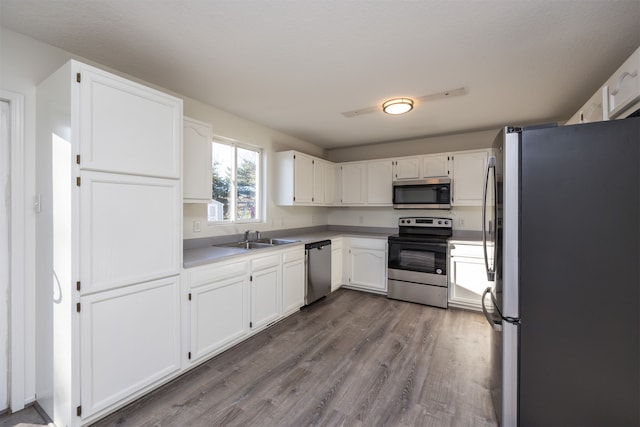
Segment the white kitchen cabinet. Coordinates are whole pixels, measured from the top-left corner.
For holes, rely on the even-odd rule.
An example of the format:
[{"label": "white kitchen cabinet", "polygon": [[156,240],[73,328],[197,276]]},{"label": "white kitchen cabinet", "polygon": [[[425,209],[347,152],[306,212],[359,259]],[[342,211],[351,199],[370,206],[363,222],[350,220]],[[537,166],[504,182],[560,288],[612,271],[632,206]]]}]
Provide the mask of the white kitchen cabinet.
[{"label": "white kitchen cabinet", "polygon": [[250,326],[252,331],[259,329],[273,322],[278,319],[280,312],[281,286],[280,271],[280,255],[276,254],[258,258],[251,259],[250,296],[251,294],[250,313]]},{"label": "white kitchen cabinet", "polygon": [[371,161],[367,162],[367,181],[366,185],[367,191],[367,204],[371,205],[388,206],[392,206],[392,193],[393,171],[392,160],[383,160],[381,161]]},{"label": "white kitchen cabinet", "polygon": [[427,155],[422,158],[422,178],[441,177],[445,176],[449,176],[450,168],[449,164],[450,160],[450,154],[445,154]]},{"label": "white kitchen cabinet", "polygon": [[[605,89],[608,95],[608,116],[613,119],[623,115],[624,111],[633,105],[640,102],[640,46],[620,67],[610,78],[605,84]],[[635,107],[629,110],[634,111]]]},{"label": "white kitchen cabinet", "polygon": [[325,205],[325,200],[326,174],[327,162],[323,161],[319,159],[313,159],[312,163],[313,177],[313,186],[312,201],[314,204]]},{"label": "white kitchen cabinet", "polygon": [[183,124],[183,197],[184,203],[210,203],[212,199],[212,148],[213,130],[211,125],[188,117],[184,117]]},{"label": "white kitchen cabinet", "polygon": [[334,174],[329,177],[333,164],[324,160],[296,151],[292,150],[276,153],[277,175],[277,188],[276,203],[285,206],[301,205],[305,206],[318,205],[322,206],[333,204],[328,199],[333,199],[333,189],[327,189],[329,185],[333,186]]},{"label": "white kitchen cabinet", "polygon": [[386,294],[387,288],[387,242],[385,239],[365,238],[355,238],[351,237],[345,239],[346,249],[345,257],[347,272],[347,281],[343,286],[373,292]]},{"label": "white kitchen cabinet", "polygon": [[452,153],[452,206],[482,206],[482,201],[484,177],[487,161],[490,149],[476,150]]},{"label": "white kitchen cabinet", "polygon": [[449,289],[449,306],[464,308],[475,310],[482,310],[481,301],[482,293],[491,283],[487,280],[483,248],[481,243],[451,243],[450,248]]},{"label": "white kitchen cabinet", "polygon": [[176,98],[78,62],[70,61],[40,84],[37,90],[37,167],[36,190],[42,201],[42,210],[37,217],[37,287],[36,304],[39,315],[36,321],[37,402],[57,425],[74,426],[89,424],[115,405],[122,405],[179,372],[180,326],[178,280],[182,258],[181,226],[182,101]]},{"label": "white kitchen cabinet", "polygon": [[365,204],[367,196],[366,189],[366,181],[367,177],[366,172],[366,162],[355,162],[351,163],[344,163],[340,165],[340,171],[341,205],[361,205]]},{"label": "white kitchen cabinet", "polygon": [[326,175],[324,199],[325,205],[330,206],[334,205],[336,203],[337,191],[337,166],[332,163],[328,162],[325,165],[325,173]]},{"label": "white kitchen cabinet", "polygon": [[216,353],[247,335],[249,328],[249,288],[248,261],[243,260],[234,262],[220,262],[188,270],[190,314],[190,343],[188,357],[192,364]]},{"label": "white kitchen cabinet", "polygon": [[402,180],[419,179],[421,175],[421,157],[408,157],[395,160],[394,165],[393,180]]},{"label": "white kitchen cabinet", "polygon": [[131,396],[180,369],[180,338],[179,277],[174,277],[95,294],[82,298],[80,317],[80,335],[81,397],[83,413],[93,414]]},{"label": "white kitchen cabinet", "polygon": [[296,248],[284,251],[282,255],[282,315],[286,316],[298,310],[304,305],[305,291],[305,250],[303,245]]},{"label": "white kitchen cabinet", "polygon": [[182,160],[182,101],[176,98],[90,66],[74,61],[66,66],[71,74],[67,77],[74,79],[74,91],[78,88],[77,106],[80,113],[77,122],[79,133],[78,137],[81,168],[85,169],[180,179]]},{"label": "white kitchen cabinet", "polygon": [[331,291],[334,291],[341,287],[343,280],[343,238],[331,238]]},{"label": "white kitchen cabinet", "polygon": [[82,221],[80,232],[80,278],[82,295],[179,274],[182,249],[182,239],[178,228],[181,221],[180,180],[87,171],[81,171],[80,201],[80,217]]}]

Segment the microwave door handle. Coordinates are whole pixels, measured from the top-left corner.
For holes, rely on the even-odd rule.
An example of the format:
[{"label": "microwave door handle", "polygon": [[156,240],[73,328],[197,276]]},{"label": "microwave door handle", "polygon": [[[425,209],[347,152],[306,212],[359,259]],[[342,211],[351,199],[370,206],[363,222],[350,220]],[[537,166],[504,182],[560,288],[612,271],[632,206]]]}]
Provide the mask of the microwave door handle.
[{"label": "microwave door handle", "polygon": [[[484,256],[485,265],[488,281],[495,281],[495,270],[489,267],[489,262],[487,250],[487,238],[486,217],[486,213],[488,201],[488,183],[489,175],[492,168],[494,171],[494,183],[495,181],[495,170],[496,160],[495,156],[489,156],[487,163],[487,167],[485,171],[483,191],[482,216],[482,236]],[[494,256],[493,260],[495,264],[496,246],[494,242]],[[494,216],[494,222],[496,217]]]}]

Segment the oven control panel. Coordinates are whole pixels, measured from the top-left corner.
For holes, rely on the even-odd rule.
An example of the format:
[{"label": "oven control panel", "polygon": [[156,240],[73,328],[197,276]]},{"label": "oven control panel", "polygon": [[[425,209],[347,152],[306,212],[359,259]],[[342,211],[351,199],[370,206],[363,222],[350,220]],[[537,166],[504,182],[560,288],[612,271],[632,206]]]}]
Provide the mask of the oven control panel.
[{"label": "oven control panel", "polygon": [[403,217],[398,219],[398,225],[402,227],[404,226],[419,227],[429,227],[448,228],[452,228],[452,223],[451,219],[447,218],[421,217]]}]

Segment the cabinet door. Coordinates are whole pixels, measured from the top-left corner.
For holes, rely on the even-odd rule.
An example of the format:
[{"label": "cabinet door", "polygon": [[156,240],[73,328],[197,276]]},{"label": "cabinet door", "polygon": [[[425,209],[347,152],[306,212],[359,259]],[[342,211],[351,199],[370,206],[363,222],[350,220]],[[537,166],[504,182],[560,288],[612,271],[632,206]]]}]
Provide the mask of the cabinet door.
[{"label": "cabinet door", "polygon": [[451,257],[451,262],[449,274],[450,280],[450,285],[449,300],[450,304],[472,309],[481,310],[481,297],[484,290],[491,285],[487,280],[484,259],[480,258],[455,257]]},{"label": "cabinet door", "polygon": [[432,155],[428,156],[424,156],[423,160],[422,177],[425,178],[436,177],[449,176],[449,155]]},{"label": "cabinet door", "polygon": [[326,176],[325,183],[325,194],[324,201],[326,205],[334,205],[336,198],[336,166],[328,162],[325,166],[325,172]]},{"label": "cabinet door", "polygon": [[182,254],[180,181],[176,180],[82,171],[81,175],[80,198],[80,216],[83,220],[80,227],[80,270],[81,292],[85,294],[179,274]]},{"label": "cabinet door", "polygon": [[378,239],[351,238],[347,240],[348,247],[347,252],[348,285],[378,292],[386,292],[387,286],[386,280],[387,260],[386,241]]},{"label": "cabinet door", "polygon": [[331,268],[331,291],[335,291],[337,289],[342,285],[343,265],[343,252],[342,239],[332,239]]},{"label": "cabinet door", "polygon": [[212,278],[209,284],[191,290],[191,346],[191,361],[194,362],[222,347],[244,336],[248,331],[248,314],[246,308],[248,302],[246,272],[234,277],[219,281]]},{"label": "cabinet door", "polygon": [[421,161],[419,157],[414,157],[412,158],[408,158],[398,159],[395,163],[394,180],[414,179],[419,179],[421,174],[420,173],[420,165]]},{"label": "cabinet door", "polygon": [[458,206],[471,205],[478,206],[482,205],[483,186],[488,150],[480,150],[478,151],[455,153],[453,155],[452,201],[451,205]]},{"label": "cabinet door", "polygon": [[81,76],[80,87],[79,124],[81,168],[85,169],[173,178],[180,179],[182,152],[182,100],[83,64],[79,69]]},{"label": "cabinet door", "polygon": [[341,194],[342,196],[341,203],[346,205],[351,204],[364,204],[366,196],[366,181],[366,163],[362,162],[350,163],[341,165]]},{"label": "cabinet door", "polygon": [[628,107],[640,100],[640,48],[638,48],[623,64],[606,83],[608,94],[608,110],[610,119],[618,116]]},{"label": "cabinet door", "polygon": [[313,159],[313,194],[312,201],[316,204],[325,204],[325,194],[326,174],[325,163],[317,159]]},{"label": "cabinet door", "polygon": [[185,202],[196,203],[210,203],[212,198],[212,139],[213,131],[211,125],[192,119],[185,117],[183,129],[183,198]]},{"label": "cabinet door", "polygon": [[296,260],[283,263],[283,275],[282,280],[283,284],[282,297],[282,311],[283,315],[287,315],[298,310],[304,305],[305,285],[304,249],[300,249],[302,256]]},{"label": "cabinet door", "polygon": [[89,416],[122,400],[166,377],[180,369],[180,341],[179,276],[100,293],[81,298],[80,325],[80,356],[82,417]]},{"label": "cabinet door", "polygon": [[254,330],[270,323],[278,318],[280,311],[278,301],[279,301],[278,288],[280,277],[279,266],[276,266],[257,271],[252,272],[251,283],[251,329]]},{"label": "cabinet door", "polygon": [[371,162],[367,163],[367,204],[386,205],[392,205],[392,183],[393,179],[392,162],[388,160],[383,161]]},{"label": "cabinet door", "polygon": [[313,195],[313,180],[314,176],[313,165],[313,159],[309,156],[299,153],[295,153],[294,160],[294,201],[296,204],[305,203],[312,203]]}]

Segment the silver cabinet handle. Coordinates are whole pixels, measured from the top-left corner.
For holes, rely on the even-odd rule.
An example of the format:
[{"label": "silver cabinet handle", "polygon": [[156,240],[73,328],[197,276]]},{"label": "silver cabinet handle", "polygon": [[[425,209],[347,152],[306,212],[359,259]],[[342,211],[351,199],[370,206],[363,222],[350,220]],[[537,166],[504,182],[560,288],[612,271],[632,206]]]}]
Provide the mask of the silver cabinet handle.
[{"label": "silver cabinet handle", "polygon": [[[488,286],[483,293],[482,298],[482,307],[483,313],[487,321],[494,331],[498,332],[502,332],[502,319],[498,320],[492,318],[488,312],[486,308],[485,303],[486,295],[491,292],[492,288]],[[492,298],[493,300],[493,295]]]}]

